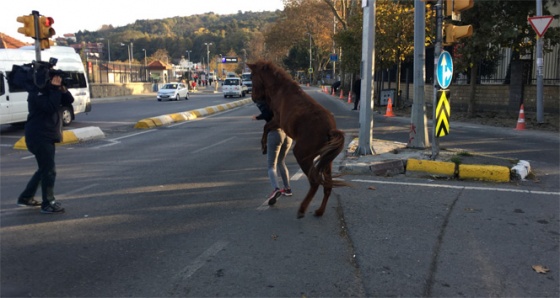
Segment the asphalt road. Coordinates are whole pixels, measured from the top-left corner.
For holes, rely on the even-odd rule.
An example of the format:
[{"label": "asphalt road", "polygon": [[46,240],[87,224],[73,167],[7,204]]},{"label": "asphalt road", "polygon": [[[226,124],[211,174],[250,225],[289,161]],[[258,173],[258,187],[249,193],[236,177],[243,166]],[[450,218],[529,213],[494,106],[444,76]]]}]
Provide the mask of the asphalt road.
[{"label": "asphalt road", "polygon": [[[135,115],[110,118],[137,108],[140,118],[165,106],[197,104],[194,95],[189,101],[175,102],[128,101],[99,104],[93,108],[103,113],[76,118],[75,125],[107,125],[108,136],[102,140],[57,148],[57,199],[68,209],[64,215],[42,215],[35,209],[16,207],[15,200],[36,167],[30,153],[2,147],[0,184],[1,296],[99,297],[226,296],[370,297],[375,296],[528,296],[559,297],[559,186],[553,179],[500,184],[408,178],[404,177],[344,176],[354,187],[335,189],[323,218],[315,218],[311,213],[320,204],[320,191],[303,219],[296,219],[297,208],[307,189],[307,183],[292,155],[287,156],[295,196],[282,199],[270,209],[264,199],[271,190],[266,175],[266,159],[259,151],[262,122],[250,120],[259,111],[251,104],[205,118],[149,130],[135,130],[128,128]],[[539,170],[551,177],[559,173],[558,136],[547,134],[535,136],[526,131],[496,139],[501,132],[465,124],[463,129],[455,130],[441,145],[520,157],[535,156]],[[338,124],[350,137],[358,132],[357,114],[344,102],[307,88],[311,95],[335,114]],[[374,137],[406,142],[408,135],[406,119],[375,117]],[[223,98],[218,94],[198,98],[201,104]],[[2,129],[2,145],[16,132]],[[534,265],[546,266],[550,271],[541,274],[533,270]],[[525,139],[525,146],[514,145]]]}]

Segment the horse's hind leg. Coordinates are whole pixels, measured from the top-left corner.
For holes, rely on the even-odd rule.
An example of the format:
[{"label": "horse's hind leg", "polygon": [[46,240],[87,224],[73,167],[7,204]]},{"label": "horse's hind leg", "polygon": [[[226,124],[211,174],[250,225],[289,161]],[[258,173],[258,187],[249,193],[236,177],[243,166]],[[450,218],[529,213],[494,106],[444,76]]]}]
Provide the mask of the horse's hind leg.
[{"label": "horse's hind leg", "polygon": [[298,211],[297,218],[303,218],[308,207],[313,198],[317,191],[319,186],[319,184],[310,182],[310,188],[306,196],[300,205],[300,207]]},{"label": "horse's hind leg", "polygon": [[324,187],[324,196],[321,205],[317,210],[316,208],[314,215],[318,217],[322,216],[324,214],[328,200],[330,196],[332,189],[333,188],[328,187]]},{"label": "horse's hind leg", "polygon": [[[318,217],[322,216],[324,214],[327,204],[329,198],[332,191],[332,187],[323,185],[324,195],[321,205],[317,210],[316,208],[314,215]],[[327,184],[331,184],[332,178],[331,169],[332,171],[332,164],[325,170],[324,175],[324,179]]]}]

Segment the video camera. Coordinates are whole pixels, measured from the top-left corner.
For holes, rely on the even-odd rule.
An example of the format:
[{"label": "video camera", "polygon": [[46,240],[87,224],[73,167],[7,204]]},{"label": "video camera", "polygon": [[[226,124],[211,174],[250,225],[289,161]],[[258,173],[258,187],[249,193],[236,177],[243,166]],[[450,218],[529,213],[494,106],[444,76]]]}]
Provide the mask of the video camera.
[{"label": "video camera", "polygon": [[32,63],[21,65],[13,65],[12,70],[8,76],[9,83],[15,85],[16,87],[24,89],[28,92],[37,92],[46,87],[49,83],[53,76],[57,75],[62,78],[62,85],[67,85],[65,71],[54,69],[52,68],[57,65],[58,59],[53,57],[47,62],[43,61],[33,61]]}]

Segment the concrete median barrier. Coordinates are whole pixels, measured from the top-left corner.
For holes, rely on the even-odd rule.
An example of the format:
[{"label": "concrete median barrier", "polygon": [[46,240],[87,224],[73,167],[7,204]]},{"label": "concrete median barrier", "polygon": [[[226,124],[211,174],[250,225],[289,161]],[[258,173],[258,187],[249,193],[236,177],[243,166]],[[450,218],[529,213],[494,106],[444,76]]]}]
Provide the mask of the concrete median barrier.
[{"label": "concrete median barrier", "polygon": [[488,165],[464,165],[459,165],[458,175],[459,179],[466,179],[487,181],[498,182],[510,182],[510,169],[506,167],[502,166]]},{"label": "concrete median barrier", "polygon": [[455,163],[451,162],[437,161],[428,160],[408,159],[406,165],[406,176],[431,175],[441,177],[454,177],[456,168]]},{"label": "concrete median barrier", "polygon": [[154,117],[146,118],[139,121],[135,124],[134,128],[141,129],[148,129],[164,125],[192,120],[202,117],[210,115],[230,109],[252,103],[253,102],[251,98],[247,98],[230,103],[222,104],[189,111]]},{"label": "concrete median barrier", "polygon": [[[83,127],[85,128],[80,128],[68,130],[63,130],[63,141],[56,144],[59,145],[73,144],[90,140],[100,139],[105,137],[104,133],[103,133],[99,127]],[[20,138],[14,145],[13,149],[27,150],[26,142],[25,141],[25,137]]]}]

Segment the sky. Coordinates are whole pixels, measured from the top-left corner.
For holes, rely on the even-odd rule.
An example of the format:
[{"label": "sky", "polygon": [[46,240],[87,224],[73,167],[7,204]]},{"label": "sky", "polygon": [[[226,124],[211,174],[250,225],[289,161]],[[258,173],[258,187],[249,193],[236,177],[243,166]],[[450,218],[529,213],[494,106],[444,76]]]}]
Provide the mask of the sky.
[{"label": "sky", "polygon": [[4,0],[0,12],[0,32],[23,41],[31,42],[30,37],[26,37],[16,30],[24,24],[16,21],[17,17],[31,14],[34,9],[42,15],[54,18],[54,27],[57,37],[67,33],[75,33],[81,30],[96,31],[103,25],[111,25],[118,27],[133,23],[140,19],[161,19],[170,17],[195,15],[210,12],[217,14],[235,14],[239,11],[248,12],[283,10],[283,0],[167,0],[162,2],[142,0],[98,0],[92,1],[48,0]]}]

